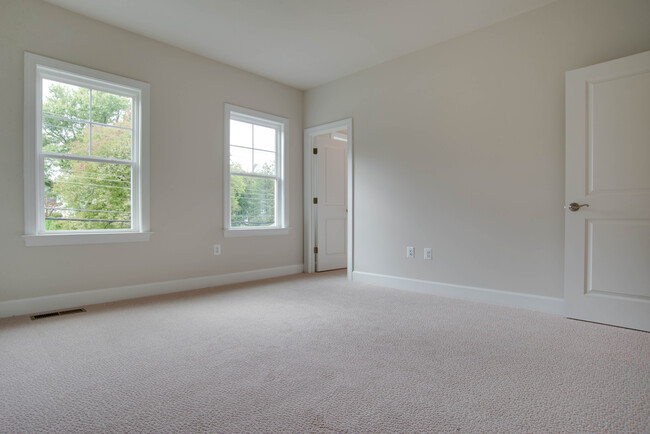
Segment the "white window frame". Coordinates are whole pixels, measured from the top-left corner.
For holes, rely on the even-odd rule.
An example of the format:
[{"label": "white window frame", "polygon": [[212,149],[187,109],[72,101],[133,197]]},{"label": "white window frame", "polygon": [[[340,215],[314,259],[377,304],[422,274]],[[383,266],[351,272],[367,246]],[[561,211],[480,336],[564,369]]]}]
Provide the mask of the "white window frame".
[{"label": "white window frame", "polygon": [[[254,110],[230,104],[224,104],[224,237],[281,235],[289,234],[288,178],[287,160],[289,141],[289,119]],[[279,132],[276,145],[277,190],[276,195],[276,225],[267,227],[243,228],[231,226],[231,188],[230,181],[231,177],[230,166],[230,119],[243,121],[278,129]]]},{"label": "white window frame", "polygon": [[[112,243],[119,242],[148,241],[150,237],[149,222],[149,84],[139,81],[26,52],[24,60],[25,64],[24,111],[24,188],[25,210],[25,233],[23,237],[27,246],[39,246]],[[113,93],[133,98],[134,109],[133,116],[133,143],[131,169],[132,177],[132,227],[128,229],[87,230],[71,231],[45,231],[44,220],[44,154],[42,150],[42,82],[44,78]]]}]

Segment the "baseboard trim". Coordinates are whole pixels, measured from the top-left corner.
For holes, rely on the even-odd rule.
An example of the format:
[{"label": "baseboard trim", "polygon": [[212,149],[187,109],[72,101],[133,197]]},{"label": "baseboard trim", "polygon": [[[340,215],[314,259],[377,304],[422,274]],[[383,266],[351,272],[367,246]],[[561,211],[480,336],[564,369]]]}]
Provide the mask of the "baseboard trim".
[{"label": "baseboard trim", "polygon": [[217,275],[143,284],[54,295],[5,301],[0,303],[0,318],[62,309],[95,304],[143,297],[225,285],[302,273],[303,269],[303,264]]},{"label": "baseboard trim", "polygon": [[518,293],[498,290],[450,284],[385,275],[363,272],[353,271],[353,280],[363,283],[388,287],[397,289],[436,295],[446,297],[487,303],[511,307],[521,308],[559,315],[564,315],[564,299],[558,298]]}]

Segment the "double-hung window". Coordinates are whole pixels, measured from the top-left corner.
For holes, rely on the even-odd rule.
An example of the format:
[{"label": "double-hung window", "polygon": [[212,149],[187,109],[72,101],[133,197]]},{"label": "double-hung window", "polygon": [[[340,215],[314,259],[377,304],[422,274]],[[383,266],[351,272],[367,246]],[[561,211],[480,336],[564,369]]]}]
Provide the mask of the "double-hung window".
[{"label": "double-hung window", "polygon": [[288,128],[288,119],[232,105],[225,104],[225,175],[225,236],[232,236],[287,234],[288,230],[287,201],[287,178],[285,162]]},{"label": "double-hung window", "polygon": [[148,117],[149,84],[27,53],[25,53],[25,238],[28,245],[78,244],[112,242],[141,241],[148,239]]}]

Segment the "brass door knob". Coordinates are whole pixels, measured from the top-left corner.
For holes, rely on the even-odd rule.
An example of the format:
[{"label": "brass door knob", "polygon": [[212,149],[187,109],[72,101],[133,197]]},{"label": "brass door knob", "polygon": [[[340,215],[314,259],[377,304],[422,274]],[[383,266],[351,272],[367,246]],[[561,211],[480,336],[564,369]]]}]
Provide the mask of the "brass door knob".
[{"label": "brass door knob", "polygon": [[570,203],[568,207],[570,211],[575,212],[579,210],[580,208],[585,207],[589,207],[589,204],[579,204],[575,202],[571,203]]}]

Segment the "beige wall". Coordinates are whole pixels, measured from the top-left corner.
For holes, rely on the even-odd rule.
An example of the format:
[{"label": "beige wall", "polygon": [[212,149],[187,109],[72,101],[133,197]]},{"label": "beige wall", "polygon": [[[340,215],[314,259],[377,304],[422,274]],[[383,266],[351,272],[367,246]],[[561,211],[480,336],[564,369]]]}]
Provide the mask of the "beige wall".
[{"label": "beige wall", "polygon": [[[355,156],[355,270],[432,281],[556,297],[563,296],[564,188],[564,73],[569,70],[641,52],[650,49],[650,0],[561,0],[556,3],[308,91],[303,102],[306,128],[348,117],[353,117]],[[405,259],[406,245],[416,246],[416,260]],[[433,247],[433,261],[423,261],[423,247]]]},{"label": "beige wall", "polygon": [[[650,0],[565,0],[308,91],[304,96],[300,91],[66,11],[37,0],[0,0],[0,283],[0,301],[292,265],[302,263],[302,128],[353,116],[355,140],[355,269],[367,272],[556,297],[562,297],[563,261],[564,150],[564,71],[650,50]],[[24,50],[151,83],[151,227],[154,234],[148,243],[28,248],[24,246],[22,177],[23,57]],[[222,124],[224,101],[287,117],[291,122],[290,177],[291,235],[281,237],[223,239],[222,184]],[[422,260],[422,247],[434,247],[434,261]],[[405,259],[405,246],[416,245],[416,260]],[[211,245],[221,243],[224,254],[214,258]]]},{"label": "beige wall", "polygon": [[[302,264],[302,92],[246,72],[95,21],[36,0],[0,0],[0,212],[0,301],[81,291],[293,265]],[[147,82],[151,84],[151,229],[154,234],[150,242],[103,245],[49,247],[25,247],[21,236],[24,232],[23,213],[23,51],[31,52]],[[287,236],[223,239],[223,104],[231,103],[290,118],[289,166],[291,183],[289,195],[291,233]],[[222,256],[214,257],[212,249],[214,243],[222,244]]]}]

